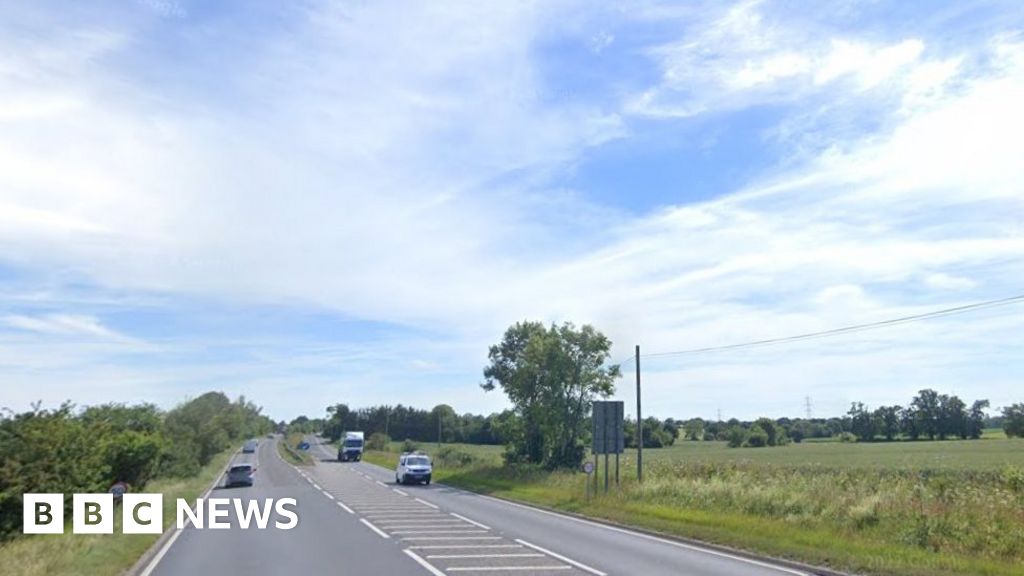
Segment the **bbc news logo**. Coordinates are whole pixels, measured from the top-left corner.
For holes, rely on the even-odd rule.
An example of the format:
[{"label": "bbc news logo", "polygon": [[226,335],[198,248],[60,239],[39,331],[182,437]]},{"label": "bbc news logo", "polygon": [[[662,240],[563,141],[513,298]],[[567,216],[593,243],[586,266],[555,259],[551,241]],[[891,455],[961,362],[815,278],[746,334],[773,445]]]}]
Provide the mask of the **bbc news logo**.
[{"label": "bbc news logo", "polygon": [[[295,510],[297,503],[294,498],[255,500],[257,499],[221,498],[197,499],[194,508],[185,498],[176,500],[176,527],[181,529],[190,524],[196,529],[228,529],[232,527],[231,518],[233,514],[239,528],[244,529],[252,527],[263,530],[272,527],[281,530],[289,530],[298,526],[298,516]],[[78,534],[112,534],[114,530],[114,518],[117,512],[113,493],[97,494],[73,494],[72,499],[72,532]],[[163,532],[163,494],[123,494],[121,501],[122,532],[126,534],[159,534]],[[64,494],[23,494],[23,534],[63,534],[65,529],[64,516]]]}]

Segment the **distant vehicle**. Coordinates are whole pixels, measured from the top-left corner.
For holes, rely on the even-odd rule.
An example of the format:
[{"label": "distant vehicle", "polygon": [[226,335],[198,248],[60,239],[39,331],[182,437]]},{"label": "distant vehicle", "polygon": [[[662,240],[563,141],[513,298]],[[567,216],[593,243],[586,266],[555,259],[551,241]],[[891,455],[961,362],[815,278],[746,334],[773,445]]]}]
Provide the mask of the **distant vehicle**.
[{"label": "distant vehicle", "polygon": [[268,433],[265,438],[272,439],[276,436],[272,433]]},{"label": "distant vehicle", "polygon": [[396,470],[396,482],[400,484],[406,484],[410,482],[421,482],[427,485],[431,484],[432,472],[432,465],[429,457],[423,454],[413,453],[406,453],[399,456],[398,466]]},{"label": "distant vehicle", "polygon": [[233,465],[229,470],[227,474],[226,487],[238,486],[253,486],[254,482],[254,474],[257,468],[252,464],[246,463]]},{"label": "distant vehicle", "polygon": [[255,453],[258,447],[258,441],[254,439],[249,439],[251,440],[246,441],[241,452],[246,453]]},{"label": "distant vehicle", "polygon": [[338,453],[338,460],[342,462],[346,462],[351,460],[360,461],[362,456],[364,444],[364,432],[346,432],[341,442]]},{"label": "distant vehicle", "polygon": [[303,441],[302,441],[297,445],[297,449],[305,451],[310,449],[310,445],[309,442]]}]

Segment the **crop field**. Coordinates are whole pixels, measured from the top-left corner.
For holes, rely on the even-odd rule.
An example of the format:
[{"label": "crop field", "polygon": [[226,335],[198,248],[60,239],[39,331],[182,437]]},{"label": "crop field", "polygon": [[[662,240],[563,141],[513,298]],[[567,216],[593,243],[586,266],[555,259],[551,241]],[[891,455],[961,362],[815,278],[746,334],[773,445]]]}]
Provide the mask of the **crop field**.
[{"label": "crop field", "polygon": [[[620,457],[622,488],[587,500],[584,474],[501,466],[501,447],[446,445],[434,471],[438,481],[635,526],[860,573],[895,575],[1021,575],[1024,564],[1024,440],[990,437],[976,441],[869,443],[810,442],[774,448],[729,448],[718,442],[683,442],[670,448],[645,450],[645,483],[635,480],[635,450]],[[393,464],[393,456],[378,452],[367,459]],[[436,453],[436,445],[422,445],[423,452]]]}]

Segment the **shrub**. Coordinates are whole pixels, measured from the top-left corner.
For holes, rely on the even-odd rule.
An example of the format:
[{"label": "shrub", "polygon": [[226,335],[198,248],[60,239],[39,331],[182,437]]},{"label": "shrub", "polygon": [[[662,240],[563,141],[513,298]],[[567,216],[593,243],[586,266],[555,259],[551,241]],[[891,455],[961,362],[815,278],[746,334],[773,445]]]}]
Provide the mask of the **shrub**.
[{"label": "shrub", "polygon": [[419,448],[419,444],[411,439],[406,439],[403,444],[403,452],[416,452]]},{"label": "shrub", "polygon": [[764,447],[769,445],[769,435],[760,425],[754,425],[748,434],[745,444],[748,447]]},{"label": "shrub", "polygon": [[454,448],[450,446],[447,446],[438,451],[435,457],[435,463],[443,466],[447,468],[466,467],[471,465],[477,461],[475,456],[465,451]]},{"label": "shrub", "polygon": [[847,443],[857,442],[857,437],[853,433],[849,432],[842,432],[835,436],[840,442]]},{"label": "shrub", "polygon": [[387,435],[379,432],[371,435],[366,443],[366,447],[368,450],[381,451],[387,451],[391,441],[391,438]]},{"label": "shrub", "polygon": [[736,448],[743,446],[747,439],[747,433],[741,426],[732,426],[724,433],[729,447]]}]

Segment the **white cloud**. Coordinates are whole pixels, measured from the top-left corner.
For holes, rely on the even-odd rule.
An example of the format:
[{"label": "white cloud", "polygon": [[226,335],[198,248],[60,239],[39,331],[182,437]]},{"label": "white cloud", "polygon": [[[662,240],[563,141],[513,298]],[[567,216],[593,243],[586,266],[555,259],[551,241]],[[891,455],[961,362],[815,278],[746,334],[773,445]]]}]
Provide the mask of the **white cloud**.
[{"label": "white cloud", "polygon": [[106,327],[95,317],[84,315],[56,314],[49,314],[39,316],[11,315],[0,317],[0,321],[9,326],[14,328],[46,334],[62,336],[89,336],[107,339],[119,339],[124,337]]}]

